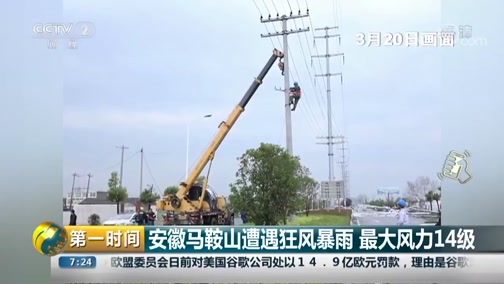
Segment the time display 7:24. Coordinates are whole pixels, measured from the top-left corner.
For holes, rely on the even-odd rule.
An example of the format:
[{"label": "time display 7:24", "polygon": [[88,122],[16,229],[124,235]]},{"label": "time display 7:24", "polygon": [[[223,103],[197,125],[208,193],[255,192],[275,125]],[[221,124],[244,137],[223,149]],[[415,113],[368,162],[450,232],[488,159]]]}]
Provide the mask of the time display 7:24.
[{"label": "time display 7:24", "polygon": [[84,269],[96,268],[96,257],[92,256],[63,256],[59,258],[59,267],[62,268],[86,268]]}]

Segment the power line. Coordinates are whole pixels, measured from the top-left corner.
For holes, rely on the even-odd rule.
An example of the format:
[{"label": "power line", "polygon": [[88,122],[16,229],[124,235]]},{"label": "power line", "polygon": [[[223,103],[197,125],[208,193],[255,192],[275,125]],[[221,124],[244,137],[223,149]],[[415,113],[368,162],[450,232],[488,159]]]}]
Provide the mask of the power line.
[{"label": "power line", "polygon": [[336,137],[338,140],[337,144],[341,145],[340,149],[341,153],[341,161],[340,163],[341,167],[341,171],[344,197],[345,199],[349,196],[348,191],[348,171],[347,158],[345,154],[348,149],[345,145],[347,144],[347,138],[342,135],[340,135]]},{"label": "power line", "polygon": [[130,149],[129,148],[123,145],[121,146],[116,146],[116,148],[121,149],[121,156],[120,171],[119,184],[122,189],[123,172],[124,160],[124,154],[126,149]]},{"label": "power line", "polygon": [[292,11],[292,7],[289,0],[287,0],[288,5],[290,10]]},{"label": "power line", "polygon": [[[313,29],[312,31],[312,35],[314,39],[313,40],[313,46],[316,52],[316,54],[319,54],[318,48],[315,39],[315,35]],[[324,72],[323,71],[321,60],[322,59],[318,58],[319,68],[320,68],[320,72]],[[311,27],[315,26],[313,25],[311,16],[308,17],[309,21]],[[307,0],[305,0],[305,5],[306,3],[307,10],[309,10],[309,8]],[[323,80],[324,88],[326,89],[325,83]]]},{"label": "power line", "polygon": [[277,18],[279,16],[277,7],[276,6],[274,0],[271,0],[272,4],[273,4],[274,8],[277,12]]},{"label": "power line", "polygon": [[329,37],[339,37],[339,34],[330,35],[328,30],[337,29],[337,27],[327,27],[321,28],[314,29],[319,31],[321,30],[325,30],[325,36],[315,36],[315,38],[324,38],[326,42],[326,55],[312,55],[317,58],[324,57],[326,58],[326,74],[317,74],[314,76],[320,77],[325,76],[327,79],[326,87],[327,86],[327,124],[327,136],[323,138],[327,138],[327,143],[322,143],[328,145],[329,171],[329,181],[333,181],[334,176],[333,165],[334,167],[333,154],[333,147],[334,143],[333,140],[335,137],[333,136],[332,113],[332,102],[330,84],[330,80],[331,76],[342,76],[342,73],[330,73],[330,57],[335,56],[339,56],[343,54],[329,54]]},{"label": "power line", "polygon": [[[303,96],[305,103],[302,104],[302,106],[306,106],[307,110],[310,115],[310,119],[315,127],[318,131],[322,132],[322,129],[318,123],[310,104],[308,102],[309,92],[305,92]],[[303,45],[301,41],[300,33],[296,33],[302,53],[304,62],[308,72],[310,78],[312,77],[310,69],[307,63]],[[289,72],[294,81],[301,82],[301,77],[296,66],[293,54],[291,51],[290,46],[289,48],[290,58],[292,59],[292,63],[296,74],[298,79],[296,80],[293,75],[289,70]],[[311,79],[310,79],[310,83],[313,91],[313,95],[314,95],[321,111],[320,113],[322,116],[322,120],[324,120],[324,114],[319,100],[316,94],[315,86]],[[292,22],[294,23],[295,30],[300,30],[296,23],[296,18]],[[288,2],[290,10],[290,15],[293,15],[292,6]],[[298,15],[301,15],[301,11],[298,6]],[[307,30],[303,23],[303,30]],[[302,23],[304,18],[300,18],[297,20],[301,20]],[[306,37],[307,33],[303,33]],[[311,51],[309,49],[310,53],[311,55]],[[284,4],[284,2],[281,3]],[[284,7],[285,10],[285,4]]]},{"label": "power line", "polygon": [[293,153],[292,128],[291,114],[290,101],[290,96],[289,89],[290,87],[289,58],[288,35],[295,33],[297,33],[309,31],[309,28],[304,30],[288,30],[287,25],[287,20],[293,20],[299,18],[307,17],[307,14],[303,15],[289,15],[291,16],[284,15],[280,17],[272,18],[270,14],[266,20],[261,15],[261,23],[265,23],[282,22],[282,31],[268,34],[261,34],[261,37],[265,38],[268,37],[272,37],[283,36],[284,69],[286,76],[284,74],[284,81],[285,103],[284,110],[285,108],[286,134],[286,147],[288,152],[292,155]]},{"label": "power line", "polygon": [[[309,77],[312,78],[313,78],[312,74],[308,65],[306,58],[307,57],[304,50],[303,46],[301,42],[301,38],[299,32],[297,35],[299,42],[299,43],[303,57],[303,60],[305,64],[305,66],[308,72]],[[314,82],[311,79],[310,82],[313,90],[313,94],[314,94],[317,101],[318,106],[323,119],[324,119],[324,115],[323,108],[318,96],[316,96],[316,91]],[[295,28],[298,29],[296,22],[297,21],[293,21],[294,23]],[[304,25],[303,23],[303,29],[306,29]],[[311,55],[311,50],[310,52],[310,57]],[[304,33],[305,35],[306,37],[306,33]]]},{"label": "power line", "polygon": [[[306,105],[308,109],[311,114],[310,119],[311,117],[317,130],[321,131],[322,133],[322,129],[320,126],[317,122],[317,120],[314,115],[309,103],[308,102],[307,98],[307,94],[305,91],[304,98],[305,103],[301,104],[303,107],[306,103]],[[294,60],[292,60],[292,63],[294,70],[295,75],[296,73],[297,79],[293,76],[293,71],[292,73],[289,69],[289,74],[291,78],[295,81],[299,82],[301,84],[302,80],[300,79],[301,77],[299,74],[297,66]],[[291,58],[294,59],[291,53]],[[290,53],[290,49],[289,47],[289,51]]]},{"label": "power line", "polygon": [[[341,36],[343,33],[343,28],[341,22],[341,2],[338,0],[334,0],[332,1],[334,25],[339,27],[339,32]],[[349,161],[348,156],[345,156],[345,151],[344,147],[341,149],[342,153],[342,170],[344,173],[344,184],[347,195],[350,187],[349,179],[348,166]],[[343,76],[340,86],[341,102],[341,135],[346,135],[345,110],[345,99],[343,83]],[[345,58],[343,55],[343,60],[340,68],[340,72],[344,73]],[[341,42],[341,37],[339,37],[339,43],[338,47],[340,53],[343,53]],[[347,147],[349,147],[345,149],[350,150],[349,142],[346,138],[345,143]]]},{"label": "power line", "polygon": [[[314,30],[312,30],[313,42],[313,46],[316,52],[316,54],[320,54],[318,48],[318,46],[315,39],[316,38]],[[320,96],[325,97],[322,95],[323,93],[321,86],[321,83],[317,84],[318,80],[318,79],[316,76],[314,79],[315,83],[318,87]],[[321,72],[322,74],[323,71],[322,62],[321,58],[317,58],[320,73]],[[327,86],[326,81],[322,80],[322,84],[323,88],[327,91]],[[311,26],[313,27],[314,25],[313,26],[311,15],[308,19]],[[305,0],[306,9],[309,9],[307,0]],[[333,124],[337,125],[336,124],[333,116]],[[313,64],[313,58],[312,60],[312,66]]]},{"label": "power line", "polygon": [[[311,129],[315,129],[322,130],[311,110],[310,104],[308,103],[308,99],[305,93],[305,98],[303,99],[304,103],[300,105],[300,109],[303,115],[311,125]],[[293,72],[289,69],[289,74],[293,80],[301,82],[299,74],[297,74],[297,78],[298,79],[294,78]],[[295,71],[297,69],[293,55],[291,52],[290,58],[292,59],[292,63]],[[255,0],[253,1],[258,11],[260,16],[263,17],[261,10],[258,6]],[[264,0],[262,4],[264,4],[269,16],[272,16]],[[268,28],[268,24],[266,22],[265,27],[267,34],[271,34]],[[269,37],[272,47],[276,47],[272,39],[274,37]],[[279,37],[275,37],[278,43],[278,46],[282,47]],[[277,29],[275,27],[274,23],[271,23],[274,31],[277,33]],[[279,16],[279,12],[280,11],[276,10],[277,16]],[[310,117],[308,114],[309,111],[312,115]],[[285,129],[285,124],[284,127]]]},{"label": "power line", "polygon": [[[316,38],[313,28],[312,30],[313,42],[313,46],[315,50],[316,54],[320,54],[318,48],[318,46],[315,39]],[[319,69],[320,72],[323,73],[322,61],[321,58],[317,58]],[[326,81],[322,80],[323,86],[326,91],[327,91],[327,88]],[[310,25],[313,27],[312,16],[308,17]],[[308,9],[309,9],[307,0],[305,0],[305,4],[307,8]],[[316,84],[319,86],[320,93],[322,96],[322,91],[320,88],[320,84]],[[318,82],[317,77],[314,78],[315,82]],[[333,122],[335,125],[334,121],[333,119]]]},{"label": "power line", "polygon": [[[308,76],[309,74],[310,78],[314,78],[314,80],[310,80],[311,85],[312,83],[314,94],[316,94],[317,93],[315,89],[316,81],[317,83],[317,78],[315,78],[312,75],[308,67],[308,63],[306,60],[307,55],[305,55],[303,46],[301,43],[301,37],[298,33],[298,37],[300,48],[301,46],[301,51],[303,54],[303,58],[305,62],[306,67],[308,71]],[[320,83],[318,86],[319,91],[318,94],[320,96],[315,96],[319,105],[320,111],[322,115],[322,120],[325,120],[323,106],[324,98],[322,94],[322,89],[320,89]],[[308,52],[310,56],[310,64],[313,69],[313,54],[310,47],[310,42],[309,42],[307,33],[304,33],[304,37],[306,41],[306,45],[308,48]],[[296,0],[296,3],[298,7],[298,11],[301,11],[301,5],[300,5],[298,0]],[[301,24],[303,29],[305,28],[304,19],[299,19],[301,20]],[[298,28],[296,22],[297,21],[294,21],[294,25],[296,29]],[[307,13],[309,13],[309,9],[307,4],[306,9]],[[319,97],[323,98],[322,99],[322,103],[320,103]],[[289,6],[290,8],[290,3]],[[313,35],[313,30],[312,33]]]},{"label": "power line", "polygon": [[139,191],[140,189],[140,196],[143,190],[143,170],[144,158],[144,154],[143,147],[140,151],[141,155],[141,157],[140,161],[141,159],[140,163],[141,161],[140,168],[140,186]]},{"label": "power line", "polygon": [[73,178],[71,191],[70,206],[69,206],[71,211],[73,208],[74,191],[75,189],[75,181],[77,177],[80,177],[80,175],[76,173],[75,173],[71,175],[73,176]]},{"label": "power line", "polygon": [[91,173],[89,173],[87,174],[88,178],[86,190],[86,198],[90,197],[89,196],[90,182],[90,181],[92,177],[93,177]]},{"label": "power line", "polygon": [[152,173],[151,169],[147,160],[146,157],[145,152],[143,155],[143,160],[146,166],[146,168],[151,178],[159,193],[162,194],[162,193],[158,184],[155,179],[153,174]]},{"label": "power line", "polygon": [[[109,171],[120,166],[121,164],[121,162],[118,162],[113,165],[109,166],[109,167],[98,170],[93,171],[94,173],[105,172],[105,171]],[[135,157],[136,157],[137,154],[141,152],[140,151],[136,151],[136,152],[126,158],[123,162],[125,163],[129,161]]]},{"label": "power line", "polygon": [[[315,98],[319,107],[321,117],[324,122],[326,118],[324,114],[325,113],[323,105],[326,103],[322,94],[322,90],[319,83],[317,85],[317,78],[311,75],[310,67],[308,69],[308,64],[306,60],[306,54],[305,54],[301,38],[299,34],[297,34],[301,51],[303,55],[303,59],[305,63],[305,67],[307,68],[308,74],[310,78],[310,83],[312,87]],[[310,58],[310,65],[313,69],[313,60],[312,56],[313,54],[311,50],[309,41],[307,33],[303,33]],[[306,27],[304,22],[304,18],[300,19],[302,27],[304,30]],[[301,6],[298,1],[296,1],[299,14],[301,10]],[[316,122],[316,126],[323,134],[322,128]],[[291,6],[289,1],[288,3],[290,9],[292,14],[292,4]],[[309,15],[309,9],[307,4],[306,10]],[[295,20],[294,25],[297,30],[298,28]],[[307,18],[311,19],[311,15]],[[319,96],[321,99],[320,101]],[[312,32],[313,35],[313,29]]]},{"label": "power line", "polygon": [[[253,2],[260,15],[262,16],[262,15],[261,11],[259,7],[255,1],[256,0],[253,0]],[[274,43],[272,38],[271,37],[269,38],[273,47],[275,47]],[[270,33],[268,28],[266,24],[265,26],[266,30],[268,34]],[[264,4],[264,1],[263,2]]]},{"label": "power line", "polygon": [[[302,104],[300,104],[300,109],[302,114],[306,120],[310,124],[310,130],[317,130],[321,131],[321,128],[311,109],[308,98],[305,93],[305,97]],[[297,71],[297,69],[293,55],[291,53],[290,57],[292,60],[293,67],[297,74],[297,80],[296,79],[293,72],[289,69],[288,73],[291,78],[296,81],[301,82],[299,74]],[[279,37],[275,37],[278,42],[278,46],[275,46],[272,37],[269,37],[272,47],[275,48],[283,45],[280,41]],[[253,2],[260,16],[263,17],[261,10],[257,4],[255,0]],[[262,1],[267,11],[269,16],[271,16],[269,9],[264,1]],[[271,34],[268,28],[268,23],[264,24],[267,34]],[[271,23],[274,31],[278,33],[275,27],[274,23]],[[278,9],[276,12],[278,16],[279,14]],[[287,131],[285,125],[284,126],[285,131]],[[313,114],[310,117],[309,113]]]},{"label": "power line", "polygon": [[[340,10],[339,6],[340,4],[339,0],[333,0],[332,2],[333,12],[334,26],[338,26],[339,34],[342,35],[343,34],[343,30],[341,24],[339,23],[340,17]],[[345,125],[344,121],[345,117],[345,99],[343,91],[343,77],[341,77],[341,83],[339,86],[340,91],[341,95],[341,105],[340,103],[341,109],[341,133],[344,134],[346,129],[345,130]],[[338,39],[337,52],[342,53],[344,53],[342,49],[341,40],[341,36]],[[343,54],[342,59],[342,64],[338,67],[340,67],[340,72],[344,74],[345,57]],[[338,9],[336,9],[336,6],[338,6]]]}]

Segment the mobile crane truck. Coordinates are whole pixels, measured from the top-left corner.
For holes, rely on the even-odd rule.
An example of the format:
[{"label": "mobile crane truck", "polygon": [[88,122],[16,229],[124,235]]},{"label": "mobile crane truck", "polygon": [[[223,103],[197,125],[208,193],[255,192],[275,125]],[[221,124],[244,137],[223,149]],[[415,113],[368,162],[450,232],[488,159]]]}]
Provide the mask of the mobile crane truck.
[{"label": "mobile crane truck", "polygon": [[[164,196],[162,199],[157,201],[156,206],[157,210],[166,211],[164,218],[164,225],[177,225],[181,224],[194,225],[234,225],[234,213],[229,210],[226,206],[226,199],[222,196],[217,196],[215,192],[207,186],[209,174],[215,153],[233,126],[244,110],[246,106],[255,93],[265,77],[277,59],[280,59],[279,66],[283,73],[281,61],[284,55],[281,51],[274,49],[273,53],[264,67],[235,108],[231,112],[226,121],[221,122],[218,128],[218,131],[211,142],[188,175],[187,179],[181,183],[179,189],[176,194]],[[198,178],[208,164],[208,172],[202,184],[197,183]]]}]

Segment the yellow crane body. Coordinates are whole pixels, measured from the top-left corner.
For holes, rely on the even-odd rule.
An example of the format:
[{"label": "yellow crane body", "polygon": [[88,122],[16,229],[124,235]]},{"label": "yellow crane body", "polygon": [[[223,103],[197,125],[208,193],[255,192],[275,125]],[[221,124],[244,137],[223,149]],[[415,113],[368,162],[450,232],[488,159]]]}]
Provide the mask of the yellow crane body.
[{"label": "yellow crane body", "polygon": [[246,106],[255,93],[265,77],[277,59],[282,59],[284,54],[280,51],[274,48],[273,53],[260,73],[254,80],[241,100],[233,109],[225,121],[221,122],[219,126],[216,134],[204,152],[200,157],[193,168],[189,173],[187,179],[180,184],[180,187],[176,194],[165,196],[156,202],[157,210],[166,211],[165,224],[179,224],[232,225],[234,221],[234,214],[226,208],[226,199],[222,196],[218,196],[207,186],[208,182],[208,174],[202,184],[197,183],[198,178],[206,167],[210,164],[208,171],[209,171],[216,152],[219,147],[244,110]]}]

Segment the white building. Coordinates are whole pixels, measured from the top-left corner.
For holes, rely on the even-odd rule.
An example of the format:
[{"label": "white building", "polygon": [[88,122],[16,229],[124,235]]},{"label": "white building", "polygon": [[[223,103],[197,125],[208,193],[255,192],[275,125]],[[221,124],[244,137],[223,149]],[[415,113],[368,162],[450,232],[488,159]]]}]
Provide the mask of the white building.
[{"label": "white building", "polygon": [[320,194],[319,198],[323,201],[326,206],[330,208],[337,207],[344,198],[344,184],[342,180],[338,181],[321,181]]},{"label": "white building", "polygon": [[[74,190],[73,195],[73,202],[72,200],[73,205],[78,204],[84,200],[85,198],[86,200],[86,190]],[[70,192],[71,193],[67,193],[66,200],[66,206],[69,207],[72,199],[72,193]],[[88,196],[88,198],[97,198],[97,192],[95,191],[89,191]]]}]

